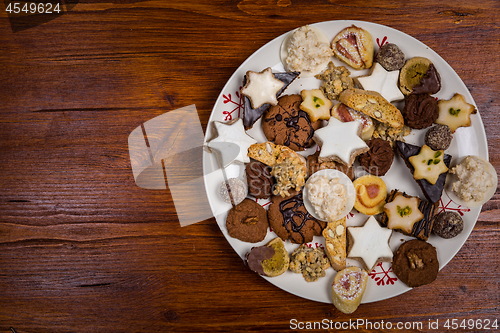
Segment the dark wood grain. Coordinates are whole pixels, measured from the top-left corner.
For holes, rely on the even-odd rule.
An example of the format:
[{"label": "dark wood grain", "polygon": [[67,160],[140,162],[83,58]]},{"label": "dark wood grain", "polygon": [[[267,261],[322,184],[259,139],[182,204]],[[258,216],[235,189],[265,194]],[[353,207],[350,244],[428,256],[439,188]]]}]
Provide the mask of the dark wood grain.
[{"label": "dark wood grain", "polygon": [[490,161],[500,171],[500,121],[499,80],[500,6],[498,0],[472,1],[391,1],[343,0],[335,1],[235,1],[83,1],[56,20],[13,34],[6,13],[2,8],[0,19],[0,332],[10,332],[10,326],[18,332],[185,332],[290,331],[290,321],[347,321],[360,318],[376,322],[423,322],[423,328],[406,331],[429,331],[428,322],[439,320],[441,327],[447,319],[497,319],[500,313],[500,242],[500,194],[485,205],[472,234],[453,260],[441,271],[435,282],[391,299],[363,305],[352,315],[343,315],[332,306],[305,300],[283,291],[250,272],[224,238],[214,219],[180,228],[169,190],[144,190],[134,184],[126,142],[130,132],[145,121],[174,109],[195,103],[204,130],[217,97],[231,74],[246,58],[270,40],[300,25],[322,21],[344,19],[363,20],[383,24],[410,34],[436,51],[452,66],[470,90],[480,112],[487,135]]}]

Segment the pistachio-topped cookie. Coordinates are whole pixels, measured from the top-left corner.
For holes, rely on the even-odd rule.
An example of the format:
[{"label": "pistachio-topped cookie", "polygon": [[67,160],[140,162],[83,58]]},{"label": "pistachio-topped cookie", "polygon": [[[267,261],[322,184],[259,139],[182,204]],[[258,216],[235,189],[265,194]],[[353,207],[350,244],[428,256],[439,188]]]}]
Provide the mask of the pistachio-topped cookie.
[{"label": "pistachio-topped cookie", "polygon": [[470,115],[477,113],[477,111],[474,105],[465,102],[465,100],[463,96],[457,93],[449,100],[439,100],[438,102],[439,116],[435,121],[437,124],[448,125],[453,133],[456,129],[460,127],[467,127],[471,125]]},{"label": "pistachio-topped cookie", "polygon": [[302,102],[299,107],[309,115],[310,122],[315,122],[320,119],[325,120],[330,120],[330,110],[333,104],[323,93],[320,89],[313,89],[311,90],[302,90],[301,92]]},{"label": "pistachio-topped cookie", "polygon": [[443,156],[444,158],[444,152],[441,150],[436,151],[432,150],[429,146],[425,145],[420,149],[419,154],[412,156],[408,158],[414,169],[413,175],[415,180],[423,179],[427,180],[431,184],[435,185],[438,179],[441,174],[448,171],[448,167],[444,163]]}]

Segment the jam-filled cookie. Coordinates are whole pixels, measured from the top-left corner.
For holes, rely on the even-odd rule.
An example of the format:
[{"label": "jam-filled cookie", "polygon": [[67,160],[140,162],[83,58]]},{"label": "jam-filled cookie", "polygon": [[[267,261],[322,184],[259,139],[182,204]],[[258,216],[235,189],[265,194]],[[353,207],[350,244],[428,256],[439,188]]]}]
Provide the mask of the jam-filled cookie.
[{"label": "jam-filled cookie", "polygon": [[371,175],[366,175],[356,179],[353,183],[356,193],[354,208],[365,215],[375,215],[381,213],[386,202],[387,190],[385,182],[379,177]]},{"label": "jam-filled cookie", "polygon": [[344,313],[349,314],[354,312],[360,304],[367,285],[368,278],[368,274],[365,270],[358,267],[352,266],[353,267],[348,267],[338,272],[334,279],[332,287],[332,295],[333,303],[338,310]]}]

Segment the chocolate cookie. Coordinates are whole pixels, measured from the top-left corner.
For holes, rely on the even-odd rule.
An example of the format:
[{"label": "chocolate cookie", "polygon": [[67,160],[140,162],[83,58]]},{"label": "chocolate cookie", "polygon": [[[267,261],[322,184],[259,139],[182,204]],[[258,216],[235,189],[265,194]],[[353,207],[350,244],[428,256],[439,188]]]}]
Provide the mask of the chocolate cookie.
[{"label": "chocolate cookie", "polygon": [[226,222],[226,227],[230,236],[245,242],[255,243],[264,240],[269,226],[268,222],[267,213],[265,209],[253,200],[245,199],[239,204],[229,210]]},{"label": "chocolate cookie", "polygon": [[292,243],[302,244],[312,241],[313,237],[321,235],[322,231],[326,226],[326,222],[318,220],[308,213],[303,203],[302,192],[298,193],[295,192],[290,196],[284,198],[280,196],[276,196],[272,197],[268,212],[268,217],[270,225],[274,232],[284,241],[290,239]]},{"label": "chocolate cookie", "polygon": [[426,128],[432,125],[439,115],[438,103],[435,98],[427,94],[411,94],[405,97],[405,105],[403,111],[403,117],[406,125],[412,128],[417,129],[421,129]]},{"label": "chocolate cookie", "polygon": [[444,150],[448,149],[451,143],[453,137],[452,132],[449,126],[445,125],[438,124],[438,125],[432,127],[426,132],[425,137],[425,144],[429,146],[432,150]]},{"label": "chocolate cookie", "polygon": [[380,176],[385,175],[390,168],[393,162],[394,156],[394,152],[389,142],[379,138],[375,138],[370,140],[366,142],[370,150],[362,154],[357,158],[361,166],[369,173],[373,175]]},{"label": "chocolate cookie", "polygon": [[397,277],[404,283],[410,287],[416,287],[428,284],[432,282],[436,279],[439,269],[439,261],[438,263],[436,248],[427,242],[419,240],[411,240],[402,244],[394,254],[392,268]]},{"label": "chocolate cookie", "polygon": [[257,198],[268,198],[271,196],[274,182],[273,178],[271,175],[271,167],[257,161],[252,161],[246,165],[246,175],[248,187],[249,194]]},{"label": "chocolate cookie", "polygon": [[296,151],[304,150],[314,144],[313,135],[315,130],[320,127],[321,121],[311,122],[307,113],[299,108],[302,101],[301,95],[286,95],[278,98],[278,105],[270,107],[265,113],[262,119],[262,128],[267,140],[272,141],[276,144],[287,146]]},{"label": "chocolate cookie", "polygon": [[436,216],[432,230],[435,234],[443,238],[447,239],[455,237],[463,231],[464,225],[463,219],[461,217],[458,213],[450,211],[445,211],[447,212],[443,212]]}]

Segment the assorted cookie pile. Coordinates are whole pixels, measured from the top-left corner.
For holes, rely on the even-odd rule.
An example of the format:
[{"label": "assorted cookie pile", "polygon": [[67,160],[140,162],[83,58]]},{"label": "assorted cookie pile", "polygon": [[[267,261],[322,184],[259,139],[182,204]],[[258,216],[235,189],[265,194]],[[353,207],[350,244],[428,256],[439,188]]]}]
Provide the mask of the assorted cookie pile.
[{"label": "assorted cookie pile", "polygon": [[[492,174],[487,161],[473,156],[452,168],[453,157],[447,153],[456,128],[471,126],[471,116],[478,111],[458,93],[446,101],[433,97],[441,88],[441,78],[438,70],[429,59],[422,57],[407,58],[397,45],[389,43],[381,46],[375,55],[373,39],[369,32],[353,25],[340,31],[330,43],[319,29],[304,26],[291,33],[281,50],[282,61],[287,72],[273,73],[270,67],[258,72],[248,71],[243,79],[244,118],[228,123],[215,122],[218,134],[214,140],[237,143],[240,147],[239,163],[245,163],[245,175],[242,183],[230,180],[221,185],[221,193],[233,192],[238,199],[228,214],[226,224],[229,235],[244,242],[257,243],[264,240],[270,227],[277,237],[266,245],[252,248],[246,256],[248,266],[259,274],[272,277],[289,270],[303,275],[308,283],[320,279],[331,266],[337,272],[332,287],[333,304],[342,312],[352,313],[360,303],[367,283],[368,274],[380,261],[390,261],[397,277],[411,288],[432,282],[436,278],[439,267],[436,248],[427,242],[432,233],[443,238],[454,238],[464,229],[460,214],[438,213],[438,203],[446,184],[448,174],[455,176],[452,191],[465,202],[489,200],[486,193],[492,186],[496,188],[496,174]],[[366,221],[361,227],[347,227],[345,215],[340,217],[338,211],[344,208],[346,192],[336,179],[319,179],[322,189],[305,184],[316,172],[325,169],[339,170],[353,180],[356,211],[366,215]],[[401,189],[388,189],[382,177],[389,171],[395,159],[402,159],[411,172],[425,197],[410,196]],[[300,94],[286,94],[286,88],[295,80],[302,77],[302,72],[321,80],[317,89],[302,90]],[[394,231],[415,238],[403,243],[394,254],[389,244]],[[327,207],[321,212],[309,212],[304,204],[304,192],[309,190],[320,207]],[[426,130],[425,141],[420,145],[407,144],[404,138],[414,130]],[[259,121],[267,142],[258,142],[245,133]],[[306,246],[316,236],[324,236],[326,246],[314,248]],[[372,69],[369,75],[352,77],[349,68],[356,69]],[[250,198],[271,199],[267,211]],[[301,245],[292,253],[288,253],[284,245],[288,241]],[[346,266],[346,258],[358,259],[362,268]],[[301,152],[317,144],[318,150],[306,156]],[[349,66],[334,66],[332,55]],[[357,176],[353,168],[363,170],[363,176]],[[399,102],[405,106],[400,110],[393,102]]]}]

